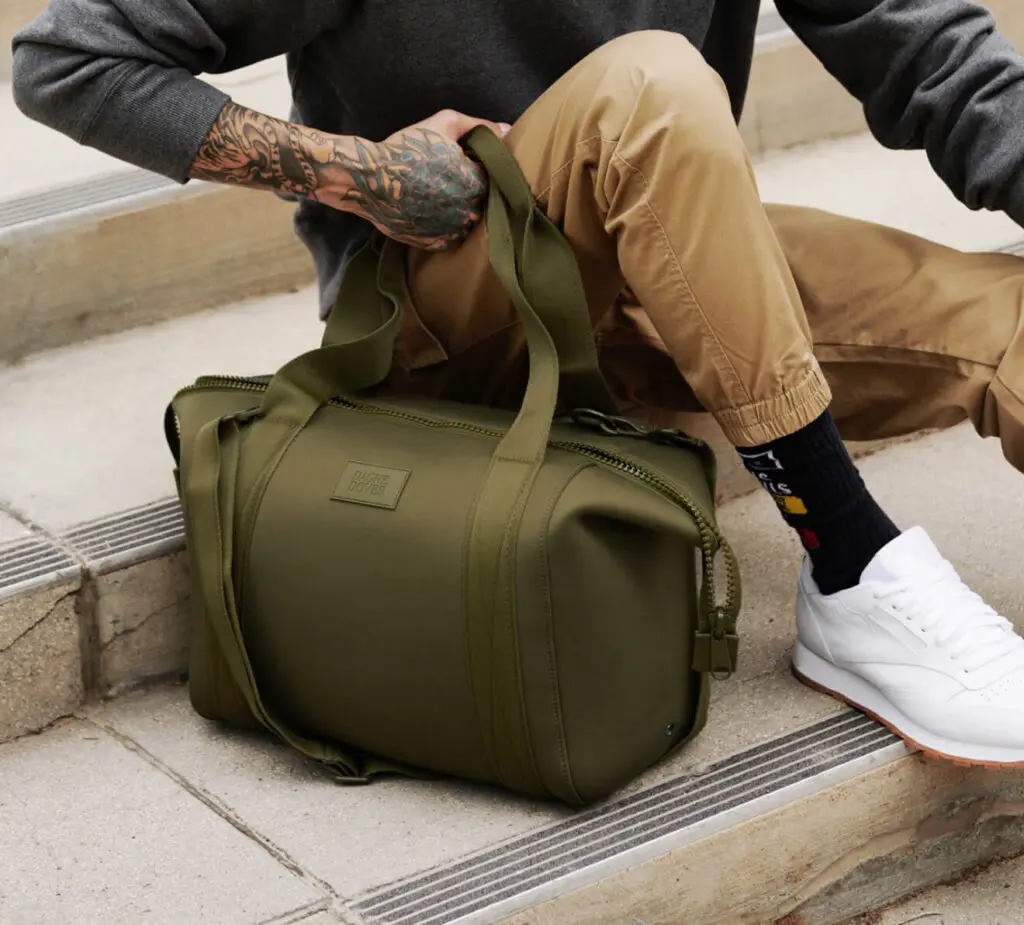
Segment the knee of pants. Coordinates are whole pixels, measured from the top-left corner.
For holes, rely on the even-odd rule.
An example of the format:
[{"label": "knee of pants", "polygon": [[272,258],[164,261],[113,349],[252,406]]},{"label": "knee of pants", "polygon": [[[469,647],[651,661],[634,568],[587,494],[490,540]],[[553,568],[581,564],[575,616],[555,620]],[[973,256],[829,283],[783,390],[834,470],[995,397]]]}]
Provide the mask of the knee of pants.
[{"label": "knee of pants", "polygon": [[[618,131],[638,128],[637,123],[660,122],[667,118],[682,126],[691,145],[709,153],[720,154],[736,153],[745,159],[745,150],[732,111],[730,99],[724,82],[690,41],[680,34],[664,31],[649,30],[631,33],[615,38],[596,50],[579,65],[581,79],[573,82],[573,91],[591,99],[578,101],[583,105],[596,102],[620,103],[609,107],[619,115]],[[620,104],[625,100],[632,102],[628,110]]]}]

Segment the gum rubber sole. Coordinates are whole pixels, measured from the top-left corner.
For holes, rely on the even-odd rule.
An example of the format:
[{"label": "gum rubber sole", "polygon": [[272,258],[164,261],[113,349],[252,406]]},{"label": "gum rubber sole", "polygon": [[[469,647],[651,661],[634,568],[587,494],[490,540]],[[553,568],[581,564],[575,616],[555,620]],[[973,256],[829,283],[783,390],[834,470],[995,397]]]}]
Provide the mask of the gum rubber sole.
[{"label": "gum rubber sole", "polygon": [[853,701],[845,696],[806,677],[791,662],[791,671],[796,679],[806,686],[820,693],[827,695],[868,716],[886,728],[899,738],[910,748],[931,759],[948,762],[963,768],[984,768],[990,770],[1003,770],[1024,769],[1024,761],[1006,762],[976,760],[951,755],[935,749],[924,746],[909,736],[887,720],[871,710]]}]

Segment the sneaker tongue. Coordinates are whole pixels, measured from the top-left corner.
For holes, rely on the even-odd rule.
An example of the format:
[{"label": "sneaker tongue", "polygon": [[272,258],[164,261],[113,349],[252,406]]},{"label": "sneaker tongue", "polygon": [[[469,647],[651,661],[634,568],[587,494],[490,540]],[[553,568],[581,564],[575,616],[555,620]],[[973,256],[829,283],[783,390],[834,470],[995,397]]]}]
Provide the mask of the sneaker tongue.
[{"label": "sneaker tongue", "polygon": [[862,582],[890,583],[905,580],[924,574],[948,568],[947,562],[934,545],[925,530],[920,527],[914,527],[893,540],[880,550],[868,565],[862,574]]}]

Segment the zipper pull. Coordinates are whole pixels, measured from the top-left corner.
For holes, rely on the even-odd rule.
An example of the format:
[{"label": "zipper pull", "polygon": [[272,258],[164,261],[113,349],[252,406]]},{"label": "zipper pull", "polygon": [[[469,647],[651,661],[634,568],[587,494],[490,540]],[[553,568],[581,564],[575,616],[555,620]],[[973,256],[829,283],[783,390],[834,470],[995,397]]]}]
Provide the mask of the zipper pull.
[{"label": "zipper pull", "polygon": [[736,634],[728,631],[725,609],[719,605],[712,609],[709,631],[699,631],[695,634],[693,662],[693,670],[702,673],[709,673],[717,680],[726,680],[734,674],[737,669],[739,640]]}]

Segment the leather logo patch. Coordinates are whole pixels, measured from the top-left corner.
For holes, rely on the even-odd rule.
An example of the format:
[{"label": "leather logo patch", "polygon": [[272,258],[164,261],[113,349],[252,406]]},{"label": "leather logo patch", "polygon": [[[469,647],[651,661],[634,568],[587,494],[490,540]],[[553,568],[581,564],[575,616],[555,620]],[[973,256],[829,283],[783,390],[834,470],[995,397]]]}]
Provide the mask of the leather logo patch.
[{"label": "leather logo patch", "polygon": [[353,503],[394,510],[397,506],[410,474],[408,470],[393,469],[356,462],[350,462],[346,467],[339,482],[332,495],[333,500]]}]

